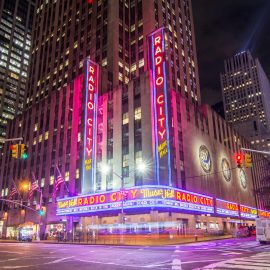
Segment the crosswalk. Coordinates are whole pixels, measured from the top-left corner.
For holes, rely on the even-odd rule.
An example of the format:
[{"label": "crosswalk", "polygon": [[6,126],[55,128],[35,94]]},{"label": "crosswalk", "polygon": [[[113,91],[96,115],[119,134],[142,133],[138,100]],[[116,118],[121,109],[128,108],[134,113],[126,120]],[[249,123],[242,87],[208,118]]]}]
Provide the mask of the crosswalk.
[{"label": "crosswalk", "polygon": [[192,249],[195,250],[206,250],[225,251],[241,250],[245,251],[254,250],[260,251],[258,250],[266,251],[270,251],[270,245],[263,245],[259,243],[254,241],[255,242],[245,243],[238,242],[236,243],[231,242],[229,243],[222,243],[216,244],[210,243],[212,244],[206,244],[196,245],[192,246]]},{"label": "crosswalk", "polygon": [[236,258],[214,263],[199,269],[215,269],[219,270],[234,269],[257,270],[269,270],[270,268],[270,252],[262,252],[262,253],[247,257]]}]

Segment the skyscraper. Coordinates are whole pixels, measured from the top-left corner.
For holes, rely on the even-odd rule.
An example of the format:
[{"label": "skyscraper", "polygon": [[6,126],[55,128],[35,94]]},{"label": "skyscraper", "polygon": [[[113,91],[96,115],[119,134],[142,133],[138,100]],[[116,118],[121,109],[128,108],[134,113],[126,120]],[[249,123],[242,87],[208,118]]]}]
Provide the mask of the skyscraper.
[{"label": "skyscraper", "polygon": [[[119,215],[121,196],[127,191],[127,200],[134,199],[125,210],[133,209],[130,218],[136,222],[151,218],[151,222],[162,217],[165,210],[164,219],[169,220],[173,207],[177,213],[172,217],[178,222],[195,228],[195,223],[201,224],[194,213],[214,214],[214,196],[230,201],[237,208],[239,204],[250,205],[242,210],[249,212],[255,207],[254,196],[249,196],[254,183],[260,180],[259,174],[254,179],[251,170],[234,168],[233,154],[242,146],[247,146],[248,142],[242,138],[207,106],[201,104],[191,4],[189,0],[173,1],[140,0],[84,1],[63,0],[59,1],[39,1],[35,20],[29,85],[26,97],[26,111],[9,124],[8,136],[22,136],[30,158],[25,160],[11,158],[7,143],[1,165],[0,176],[1,195],[5,198],[9,194],[12,178],[19,185],[24,181],[32,182],[37,180],[43,195],[42,199],[46,214],[42,218],[42,232],[48,232],[59,227],[69,229],[83,223],[87,227],[91,223],[89,215],[99,215],[99,209],[105,214],[103,223],[123,221],[123,211]],[[4,226],[16,231],[16,225],[24,218],[41,227],[37,213],[26,210],[25,216],[17,215],[18,221],[13,221],[17,210],[14,206],[7,215]],[[53,196],[55,179],[60,173],[65,181],[56,192],[57,204]],[[85,216],[63,221],[61,215],[75,214],[81,210]],[[31,208],[38,203],[40,194],[35,191],[29,204]],[[142,164],[149,165],[148,171],[143,174],[137,168]],[[107,210],[95,205],[106,202]],[[106,211],[114,217],[107,220]],[[107,165],[110,170],[104,170],[103,165]],[[232,215],[239,216],[239,212],[234,211]],[[76,207],[70,210],[69,206]]]},{"label": "skyscraper", "polygon": [[234,126],[242,135],[247,137],[254,145],[260,148],[270,148],[270,102],[270,83],[257,57],[254,59],[249,51],[244,51],[224,61],[224,72],[221,76],[221,82],[226,120]]},{"label": "skyscraper", "polygon": [[[30,58],[31,37],[32,27],[35,5],[35,1],[27,0],[3,0],[0,4],[0,137],[6,137],[6,128],[8,121],[12,119],[23,111],[24,97],[27,81],[28,69]],[[0,143],[0,148],[3,146]]]},{"label": "skyscraper", "polygon": [[86,1],[78,1],[66,0],[62,1],[38,1],[37,16],[33,31],[33,44],[29,86],[26,101],[27,107],[47,96],[53,91],[61,88],[83,72],[83,61],[88,56],[102,67],[102,93],[110,90],[119,85],[127,85],[130,80],[147,70],[147,56],[146,35],[161,26],[166,25],[169,29],[170,48],[171,52],[169,56],[172,69],[170,80],[171,85],[180,92],[196,102],[200,102],[199,85],[195,41],[191,7],[189,1],[180,1],[175,3],[167,1],[107,1],[94,1],[90,4]]}]

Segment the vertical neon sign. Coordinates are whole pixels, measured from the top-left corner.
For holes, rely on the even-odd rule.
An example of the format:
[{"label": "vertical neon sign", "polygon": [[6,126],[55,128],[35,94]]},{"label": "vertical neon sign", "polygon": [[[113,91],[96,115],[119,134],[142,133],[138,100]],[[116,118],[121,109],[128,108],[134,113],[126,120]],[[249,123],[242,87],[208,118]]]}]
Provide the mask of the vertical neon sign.
[{"label": "vertical neon sign", "polygon": [[165,38],[165,29],[161,28],[150,34],[148,38],[148,43],[149,57],[148,61],[149,65],[151,80],[151,97],[152,119],[152,124],[153,132],[152,137],[154,146],[155,164],[155,176],[158,184],[172,185],[171,158],[170,140],[169,109],[169,103],[167,80]]},{"label": "vertical neon sign", "polygon": [[89,59],[86,60],[85,81],[85,99],[84,122],[83,147],[82,175],[82,192],[83,194],[95,191],[96,165],[96,153],[97,121],[98,89],[99,73],[99,69],[98,65]]}]

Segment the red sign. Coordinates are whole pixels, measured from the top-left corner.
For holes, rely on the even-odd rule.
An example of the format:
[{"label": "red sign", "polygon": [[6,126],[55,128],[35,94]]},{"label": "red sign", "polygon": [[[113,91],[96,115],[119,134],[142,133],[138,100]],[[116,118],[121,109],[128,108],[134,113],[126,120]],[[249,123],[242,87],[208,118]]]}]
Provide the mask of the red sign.
[{"label": "red sign", "polygon": [[95,173],[96,137],[97,116],[98,94],[98,65],[87,58],[86,65],[86,85],[85,102],[86,100],[84,118],[83,120],[84,124],[84,136],[83,157],[82,180],[82,189],[84,193],[89,193],[87,192],[93,191],[95,177]]},{"label": "red sign", "polygon": [[230,216],[235,216],[239,217],[239,207],[237,203],[227,201],[219,199],[216,199],[216,213],[221,215]]},{"label": "red sign", "polygon": [[[164,53],[162,47],[162,37],[161,33],[154,37],[154,53],[155,75],[155,79],[156,89],[160,87],[160,88],[163,87],[164,83],[164,73],[163,69],[164,59],[163,57]],[[158,134],[159,138],[161,141],[165,139],[166,133],[166,129],[165,122],[166,118],[165,111],[164,96],[164,92],[163,94],[162,92],[157,95],[156,100],[157,122],[158,130]]]},{"label": "red sign", "polygon": [[164,28],[160,28],[148,36],[149,61],[149,65],[151,80],[150,79],[151,87],[151,98],[152,120],[152,132],[154,156],[155,178],[158,184],[167,185],[172,185],[172,160],[170,145],[170,129],[171,125],[170,108],[170,92],[168,88],[168,84],[169,76],[167,76],[168,71],[166,61],[166,41],[165,37],[166,33]]},{"label": "red sign", "polygon": [[[93,149],[93,122],[95,105],[96,105],[94,101],[94,95],[96,91],[96,75],[97,71],[95,67],[90,63],[88,70],[88,92],[87,111],[88,109],[86,127],[87,125],[86,132],[86,148],[85,146],[86,154],[86,159],[87,159],[91,158]],[[87,166],[90,167],[90,166],[91,165]]]},{"label": "red sign", "polygon": [[250,206],[240,205],[240,216],[244,218],[249,218],[253,219],[257,217],[258,212],[256,208],[248,207]]},{"label": "red sign", "polygon": [[[200,211],[210,213],[214,212],[213,202],[213,198],[211,197],[195,193],[174,188],[161,186],[144,186],[146,187],[126,189],[125,192],[126,195],[125,206],[129,206],[133,201],[139,202],[139,205],[146,205],[149,201],[152,207],[157,207],[162,204],[165,205],[171,205],[175,208],[186,210]],[[121,202],[122,200],[122,196],[121,191],[116,191],[114,192],[108,192],[104,193],[81,196],[70,198],[59,199],[57,203],[58,212],[60,213],[61,209],[82,207],[89,206],[105,205],[109,211],[108,205]],[[116,206],[120,206],[118,203]]]},{"label": "red sign", "polygon": [[270,212],[263,210],[258,210],[259,216],[263,218],[270,218]]}]

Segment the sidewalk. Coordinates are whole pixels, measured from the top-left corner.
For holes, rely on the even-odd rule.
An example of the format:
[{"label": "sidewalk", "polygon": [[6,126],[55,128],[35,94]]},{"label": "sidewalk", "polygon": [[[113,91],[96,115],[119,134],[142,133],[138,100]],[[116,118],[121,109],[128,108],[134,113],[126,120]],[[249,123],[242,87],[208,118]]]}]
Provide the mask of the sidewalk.
[{"label": "sidewalk", "polygon": [[[170,245],[185,244],[189,243],[209,241],[230,239],[234,237],[232,235],[214,236],[196,236],[198,237],[192,236],[172,236],[174,237],[163,236],[155,237],[142,235],[138,236],[124,236],[123,245],[120,240],[120,236],[104,236],[100,237],[94,241],[95,240],[89,241],[65,241],[67,242],[62,241],[58,242],[57,240],[42,240],[40,241],[34,240],[33,243],[57,244],[93,245],[116,245],[139,246],[159,246]],[[19,243],[19,241],[15,240],[4,239],[0,239],[0,243]]]}]

